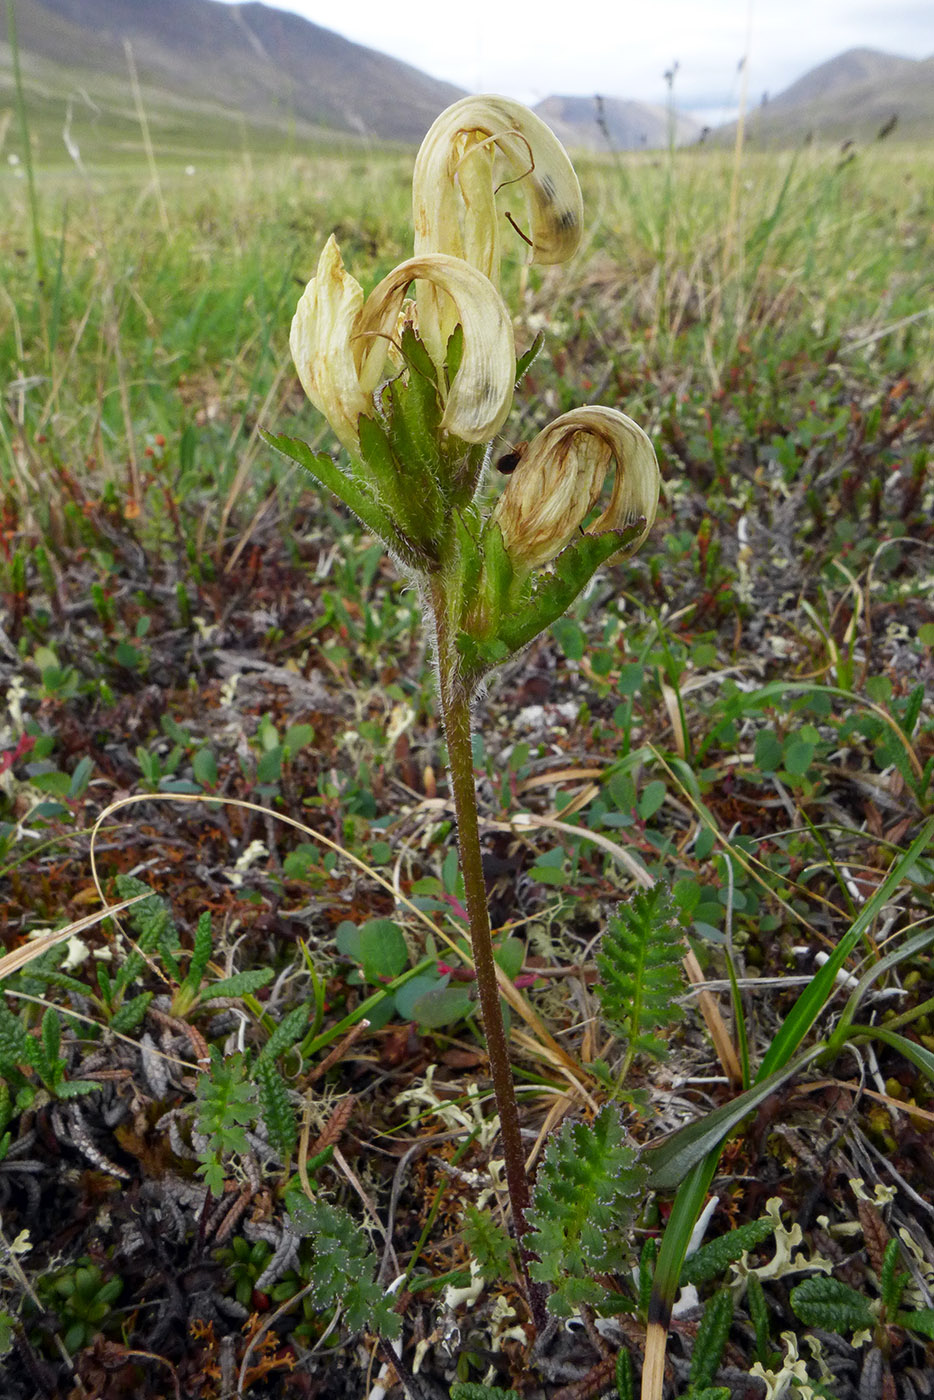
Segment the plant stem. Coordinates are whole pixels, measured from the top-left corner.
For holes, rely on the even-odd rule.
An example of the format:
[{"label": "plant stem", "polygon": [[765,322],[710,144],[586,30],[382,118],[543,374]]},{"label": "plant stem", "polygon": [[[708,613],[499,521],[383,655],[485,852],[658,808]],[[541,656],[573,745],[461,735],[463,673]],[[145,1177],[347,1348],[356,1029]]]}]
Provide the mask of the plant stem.
[{"label": "plant stem", "polygon": [[529,1274],[530,1255],[523,1241],[529,1229],[526,1216],[530,1203],[516,1095],[500,1001],[482,862],[471,740],[470,690],[461,677],[443,578],[438,575],[431,585],[431,602],[435,622],[441,708],[448,749],[449,767],[457,824],[461,869],[464,881],[471,940],[482,1015],[502,1141],[506,1179],[528,1299],[537,1329],[541,1332],[547,1323],[544,1290]]}]

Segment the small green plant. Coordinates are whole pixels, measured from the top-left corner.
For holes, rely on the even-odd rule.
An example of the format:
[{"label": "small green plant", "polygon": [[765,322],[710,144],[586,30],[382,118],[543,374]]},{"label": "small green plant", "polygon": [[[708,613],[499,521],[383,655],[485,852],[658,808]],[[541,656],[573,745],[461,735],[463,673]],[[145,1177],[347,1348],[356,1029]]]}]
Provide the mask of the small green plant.
[{"label": "small green plant", "polygon": [[886,1356],[893,1349],[892,1329],[903,1329],[929,1341],[934,1340],[934,1307],[901,1309],[902,1295],[912,1279],[909,1273],[898,1269],[900,1246],[898,1239],[890,1239],[886,1245],[878,1282],[879,1296],[871,1300],[842,1280],[826,1275],[817,1275],[807,1279],[790,1292],[790,1303],[797,1317],[807,1325],[850,1337],[863,1333],[868,1334]]},{"label": "small green plant", "polygon": [[401,1329],[401,1319],[394,1308],[393,1300],[375,1280],[377,1261],[360,1226],[347,1211],[320,1198],[310,1202],[298,1192],[291,1192],[288,1199],[296,1229],[311,1238],[314,1248],[306,1280],[312,1285],[311,1295],[317,1308],[323,1312],[340,1304],[348,1327],[355,1332],[367,1327],[386,1338],[397,1338]]},{"label": "small green plant", "polygon": [[527,1245],[537,1258],[529,1267],[534,1280],[551,1285],[547,1305],[552,1314],[565,1317],[585,1304],[600,1311],[630,1310],[633,1302],[597,1283],[594,1276],[621,1272],[621,1264],[629,1248],[629,1229],[644,1188],[645,1172],[628,1140],[617,1109],[607,1104],[591,1125],[569,1124],[549,1140],[533,1194],[533,1205],[528,1214],[531,1230]]},{"label": "small green plant", "polygon": [[100,1267],[86,1255],[66,1267],[56,1270],[40,1279],[38,1286],[39,1297],[58,1319],[65,1348],[72,1354],[82,1350],[107,1324],[114,1325],[114,1304],[123,1291],[123,1281],[118,1275],[106,1279]]},{"label": "small green plant", "polygon": [[[0,1074],[3,1084],[3,1097],[0,1101],[0,1115],[3,1119],[2,1126],[32,1104],[40,1087],[53,1097],[64,1100],[91,1093],[101,1086],[95,1081],[68,1078],[68,1060],[62,1052],[62,1019],[58,1010],[50,1006],[44,1013],[36,1033],[30,1033],[23,1021],[10,1010],[5,999],[0,999]],[[23,1016],[29,1016],[30,1008],[25,1004]]]},{"label": "small green plant", "polygon": [[656,1032],[676,1025],[683,1015],[677,999],[683,993],[683,977],[681,972],[682,932],[669,894],[658,884],[648,891],[640,890],[609,919],[596,960],[601,976],[597,991],[605,1019],[626,1039],[625,1057],[618,1075],[621,1085],[636,1054],[662,1058],[667,1048]]},{"label": "small green plant", "polygon": [[196,1094],[195,1125],[199,1134],[206,1140],[199,1152],[202,1162],[198,1170],[211,1191],[218,1195],[222,1192],[226,1175],[223,1164],[224,1157],[250,1152],[250,1144],[245,1132],[246,1126],[255,1122],[257,1115],[256,1085],[247,1076],[247,1066],[243,1054],[225,1058],[213,1046],[210,1069],[198,1078]]}]

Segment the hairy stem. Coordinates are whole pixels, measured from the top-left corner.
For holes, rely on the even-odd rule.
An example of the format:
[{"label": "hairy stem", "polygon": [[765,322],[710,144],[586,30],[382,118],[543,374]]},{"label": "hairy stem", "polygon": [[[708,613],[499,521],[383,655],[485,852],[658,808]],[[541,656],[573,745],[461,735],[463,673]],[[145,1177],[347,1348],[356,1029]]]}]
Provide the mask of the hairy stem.
[{"label": "hairy stem", "polygon": [[437,577],[431,587],[431,602],[435,622],[441,708],[447,743],[451,781],[456,816],[461,868],[464,881],[472,947],[493,1086],[499,1116],[507,1185],[529,1304],[539,1333],[547,1324],[543,1288],[529,1277],[529,1253],[523,1242],[528,1230],[526,1214],[531,1202],[520,1131],[519,1114],[498,987],[481,853],[471,740],[470,691],[462,682],[443,578]]}]

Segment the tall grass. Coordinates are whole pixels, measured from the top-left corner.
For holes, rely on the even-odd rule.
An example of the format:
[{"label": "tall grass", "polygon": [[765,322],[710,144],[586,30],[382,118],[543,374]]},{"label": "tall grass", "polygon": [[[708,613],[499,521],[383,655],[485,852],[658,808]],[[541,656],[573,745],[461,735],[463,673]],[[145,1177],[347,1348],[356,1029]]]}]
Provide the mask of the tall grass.
[{"label": "tall grass", "polygon": [[[265,457],[250,433],[261,410],[280,424],[302,409],[286,367],[286,335],[293,304],[325,237],[335,227],[355,268],[370,266],[374,281],[406,252],[406,158],[397,155],[333,156],[325,152],[248,169],[239,159],[222,171],[163,170],[156,188],[147,168],[37,174],[35,187],[6,173],[0,182],[0,255],[9,272],[0,338],[7,382],[16,382],[8,431],[43,487],[28,504],[40,520],[48,511],[58,462],[101,484],[122,479],[135,438],[145,447],[156,433],[188,444],[182,494],[213,514],[209,534],[228,518],[227,493],[244,485],[241,453]],[[628,377],[650,369],[667,380],[718,389],[738,362],[755,360],[763,380],[795,357],[910,367],[923,386],[932,382],[934,331],[930,297],[931,235],[930,204],[934,151],[912,147],[867,148],[850,160],[834,149],[808,148],[795,153],[745,153],[735,221],[728,218],[735,163],[731,153],[704,148],[586,162],[582,172],[592,232],[575,286],[554,306],[547,277],[525,278],[525,312],[531,321],[547,305],[552,324],[580,314],[597,330],[612,368]],[[52,345],[46,323],[50,287],[35,271],[54,247]]]}]

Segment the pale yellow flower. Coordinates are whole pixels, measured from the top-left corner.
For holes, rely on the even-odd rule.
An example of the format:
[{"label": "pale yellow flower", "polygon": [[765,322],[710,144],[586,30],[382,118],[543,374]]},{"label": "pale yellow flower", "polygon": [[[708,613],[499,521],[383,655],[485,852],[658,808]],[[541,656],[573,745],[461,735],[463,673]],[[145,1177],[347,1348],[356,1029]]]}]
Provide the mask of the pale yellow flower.
[{"label": "pale yellow flower", "polygon": [[[413,179],[413,210],[416,254],[442,252],[462,257],[500,286],[500,221],[508,213],[530,242],[529,260],[544,264],[564,262],[577,250],[582,234],[583,209],[579,182],[564,148],[546,124],[525,107],[504,97],[488,96],[466,97],[444,111],[428,131],[417,156]],[[451,307],[430,288],[419,288],[419,310],[422,333],[436,361],[440,357],[455,324]],[[498,217],[495,196],[500,189],[504,213]]]},{"label": "pale yellow flower", "polygon": [[511,324],[501,297],[487,277],[460,258],[443,255],[413,257],[396,268],[365,299],[361,286],[345,269],[333,234],[320,255],[317,271],[301,296],[291,327],[290,348],[302,385],[310,400],[327,419],[342,444],[355,454],[359,449],[357,425],[361,414],[374,415],[373,395],[383,378],[388,354],[395,341],[406,290],[415,279],[424,280],[442,293],[464,333],[461,363],[448,391],[438,375],[446,399],[441,427],[468,442],[485,442],[499,431],[511,406],[515,371],[515,353]]},{"label": "pale yellow flower", "polygon": [[615,467],[609,505],[585,532],[591,535],[623,529],[644,517],[644,528],[628,548],[635,550],[647,535],[655,517],[659,493],[659,473],[654,450],[645,432],[630,418],[616,410],[600,406],[583,406],[558,417],[528,445],[495,508],[492,519],[500,527],[507,552],[515,565],[532,570],[552,559],[571,542],[599,501],[608,469]]}]

